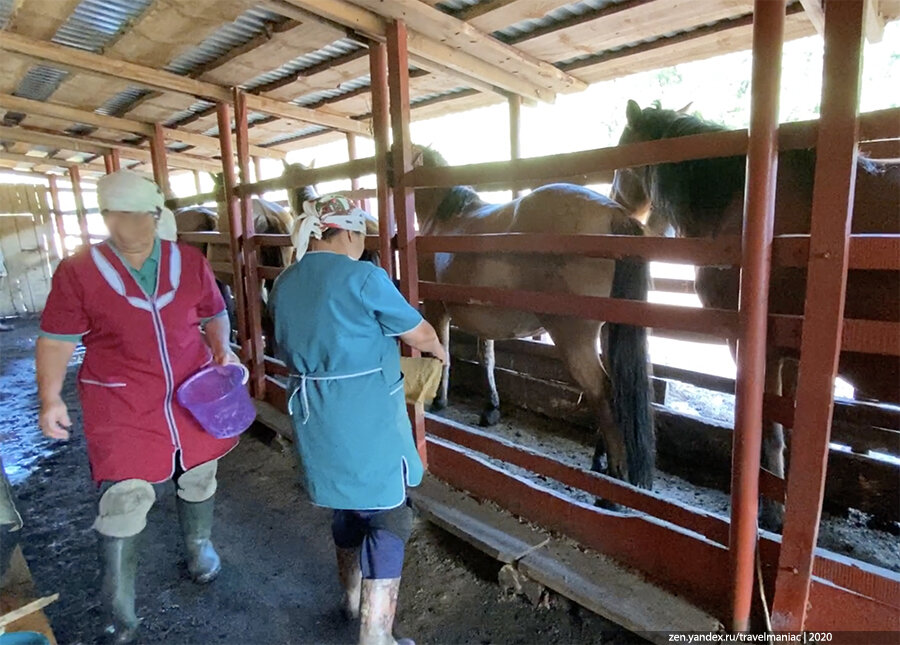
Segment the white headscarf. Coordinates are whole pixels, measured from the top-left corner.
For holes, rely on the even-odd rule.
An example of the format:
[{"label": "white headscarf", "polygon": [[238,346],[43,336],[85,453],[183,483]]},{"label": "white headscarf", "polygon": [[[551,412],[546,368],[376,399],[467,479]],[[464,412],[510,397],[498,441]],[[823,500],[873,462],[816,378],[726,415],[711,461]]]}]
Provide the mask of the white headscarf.
[{"label": "white headscarf", "polygon": [[100,177],[97,186],[98,202],[101,212],[108,211],[143,213],[153,213],[157,221],[157,234],[161,239],[175,241],[177,237],[174,214],[165,205],[165,198],[159,186],[152,179],[133,171],[125,169]]},{"label": "white headscarf", "polygon": [[292,242],[296,249],[296,261],[300,261],[308,249],[310,238],[321,239],[325,230],[330,228],[339,229],[366,234],[366,223],[370,216],[364,211],[356,207],[347,199],[338,195],[327,195],[303,203],[303,213],[296,219],[292,228],[291,237]]}]

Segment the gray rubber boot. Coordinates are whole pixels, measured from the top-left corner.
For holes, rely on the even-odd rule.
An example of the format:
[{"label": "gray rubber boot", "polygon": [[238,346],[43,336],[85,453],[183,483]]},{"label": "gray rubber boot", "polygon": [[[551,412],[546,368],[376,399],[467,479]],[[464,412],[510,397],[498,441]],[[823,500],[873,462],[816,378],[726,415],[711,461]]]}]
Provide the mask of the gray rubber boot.
[{"label": "gray rubber boot", "polygon": [[416,645],[411,639],[403,639],[395,640],[392,632],[400,584],[400,578],[394,579],[366,579],[362,581],[359,645]]},{"label": "gray rubber boot", "polygon": [[184,540],[187,557],[187,566],[190,574],[194,581],[200,584],[206,584],[214,580],[221,571],[221,561],[210,539],[213,521],[214,507],[214,496],[202,502],[190,502],[177,498],[177,510]]},{"label": "gray rubber boot", "polygon": [[125,538],[117,538],[100,535],[100,556],[102,568],[102,594],[108,618],[108,623],[105,629],[111,643],[122,644],[135,642],[141,624],[135,612],[135,584],[138,561],[138,535]]},{"label": "gray rubber boot", "polygon": [[343,591],[341,610],[344,616],[348,620],[358,619],[360,614],[361,588],[360,552],[358,548],[350,549],[336,548],[336,554],[339,578]]}]

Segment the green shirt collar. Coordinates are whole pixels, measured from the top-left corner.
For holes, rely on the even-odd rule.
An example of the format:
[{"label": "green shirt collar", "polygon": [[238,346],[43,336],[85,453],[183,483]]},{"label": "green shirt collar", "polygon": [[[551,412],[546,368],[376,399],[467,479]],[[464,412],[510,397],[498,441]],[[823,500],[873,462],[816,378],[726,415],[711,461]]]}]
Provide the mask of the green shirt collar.
[{"label": "green shirt collar", "polygon": [[161,252],[161,242],[159,238],[155,238],[153,248],[149,257],[145,260],[140,269],[136,269],[129,263],[124,258],[119,252],[111,240],[107,243],[124,265],[134,277],[146,295],[150,296],[156,292],[158,270]]}]

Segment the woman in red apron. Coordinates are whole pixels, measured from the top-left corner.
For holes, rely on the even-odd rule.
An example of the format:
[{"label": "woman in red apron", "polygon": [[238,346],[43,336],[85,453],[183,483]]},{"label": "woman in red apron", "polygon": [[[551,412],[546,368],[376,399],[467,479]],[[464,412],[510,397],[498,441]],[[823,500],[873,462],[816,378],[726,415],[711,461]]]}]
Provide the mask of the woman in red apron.
[{"label": "woman in red apron", "polygon": [[175,481],[178,513],[185,542],[189,572],[198,583],[210,582],[220,572],[221,562],[210,540],[218,459],[235,447],[237,439],[217,439],[206,433],[174,397],[178,387],[190,376],[213,361],[220,364],[238,361],[229,348],[230,329],[225,307],[206,259],[194,248],[159,238],[157,226],[165,211],[163,195],[154,182],[125,169],[98,180],[98,202],[111,236],[108,240],[84,249],[61,262],[54,275],[51,292],[41,321],[41,333],[37,345],[37,380],[41,403],[40,426],[46,437],[67,440],[71,424],[61,391],[68,363],[78,343],[83,343],[87,351],[77,379],[92,477],[100,489],[99,513],[93,526],[100,536],[104,600],[109,613],[108,631],[117,644],[134,641],[140,622],[135,613],[135,581],[139,551],[138,539],[156,495],[154,484]]}]

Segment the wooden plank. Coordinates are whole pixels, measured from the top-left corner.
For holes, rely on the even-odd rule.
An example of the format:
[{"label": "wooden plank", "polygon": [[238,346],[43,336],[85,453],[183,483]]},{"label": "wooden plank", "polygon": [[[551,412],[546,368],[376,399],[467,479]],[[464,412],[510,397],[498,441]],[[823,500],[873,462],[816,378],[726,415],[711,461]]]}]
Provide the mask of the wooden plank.
[{"label": "wooden plank", "polygon": [[355,4],[364,7],[393,20],[402,20],[413,30],[433,40],[445,43],[456,49],[468,52],[489,63],[507,69],[539,86],[555,92],[570,92],[583,90],[587,87],[585,83],[548,63],[549,58],[533,56],[495,39],[464,22],[437,9],[420,2],[411,3],[394,0],[355,0]]},{"label": "wooden plank", "polygon": [[419,291],[422,299],[467,305],[491,306],[529,312],[571,316],[627,324],[701,332],[720,336],[724,338],[733,337],[736,331],[737,317],[734,311],[673,306],[639,301],[623,300],[554,292],[516,291],[476,286],[463,286],[423,281],[419,283]]},{"label": "wooden plank", "polygon": [[514,233],[509,234],[461,235],[417,236],[417,247],[420,253],[540,253],[574,255],[598,258],[623,259],[632,258],[684,264],[735,266],[740,264],[740,237],[721,237],[714,240],[698,238],[666,238],[602,235],[558,235]]},{"label": "wooden plank", "polygon": [[257,422],[262,423],[279,434],[280,436],[293,441],[293,429],[291,425],[290,418],[274,406],[266,401],[254,400],[254,404],[257,411]]},{"label": "wooden plank", "polygon": [[312,185],[321,182],[362,177],[371,174],[375,171],[376,161],[374,157],[369,157],[348,162],[317,168],[294,170],[279,177],[253,183],[242,184],[236,187],[238,196],[260,194],[265,192],[300,186]]},{"label": "wooden plank", "polygon": [[29,131],[19,127],[0,125],[0,140],[16,141],[44,146],[57,147],[63,147],[79,152],[83,152],[95,155],[103,155],[110,152],[111,148],[94,145],[81,140],[77,137]]},{"label": "wooden plank", "polygon": [[[465,52],[453,48],[438,41],[413,32],[408,35],[409,52],[413,55],[437,64],[442,68],[459,72],[464,81],[474,76],[478,80],[533,100],[553,101],[556,96],[553,92]],[[343,0],[269,0],[269,5],[287,15],[291,14],[277,7],[291,6],[311,12],[379,41],[385,40],[387,33],[385,20],[377,14]]]},{"label": "wooden plank", "polygon": [[409,490],[409,495],[414,507],[430,521],[498,561],[505,563],[514,563],[527,551],[544,540],[546,536],[539,531],[509,516],[499,517],[496,510],[478,502],[465,494],[454,490],[431,475],[426,475],[421,485]]}]

